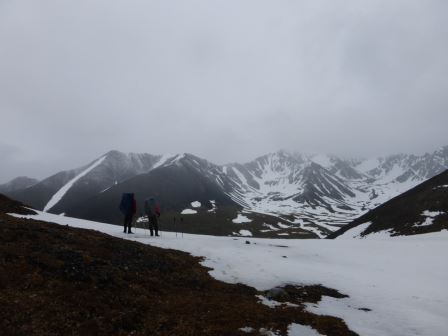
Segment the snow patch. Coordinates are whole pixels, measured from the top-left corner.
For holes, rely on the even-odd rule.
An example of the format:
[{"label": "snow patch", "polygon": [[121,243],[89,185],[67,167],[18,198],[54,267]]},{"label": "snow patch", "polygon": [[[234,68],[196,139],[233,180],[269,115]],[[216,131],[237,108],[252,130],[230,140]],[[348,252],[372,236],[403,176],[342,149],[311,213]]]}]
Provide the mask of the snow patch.
[{"label": "snow patch", "polygon": [[172,162],[172,164],[179,164],[179,161],[185,158],[185,153],[183,154],[178,154],[174,159]]},{"label": "snow patch", "polygon": [[426,218],[425,219],[422,223],[416,223],[415,226],[429,226],[433,224],[435,217],[436,217],[440,215],[445,214],[445,212],[437,211],[430,211],[426,210],[420,215]]},{"label": "snow patch", "polygon": [[197,214],[197,211],[192,209],[186,208],[188,209],[184,209],[181,213],[183,215]]},{"label": "snow patch", "polygon": [[239,233],[241,236],[252,236],[252,233],[248,230],[240,230]]},{"label": "snow patch", "polygon": [[216,201],[214,200],[210,200],[211,206],[212,204],[212,209],[208,210],[208,212],[213,212],[215,211],[217,207],[216,205]]},{"label": "snow patch", "polygon": [[270,230],[268,231],[277,231],[280,229],[270,224],[264,223],[263,226],[265,226],[269,228]]},{"label": "snow patch", "polygon": [[195,202],[191,202],[191,205],[193,208],[197,208],[201,207],[201,202],[197,201],[193,201]]},{"label": "snow patch", "polygon": [[361,237],[361,233],[365,231],[372,223],[373,222],[366,222],[346,231],[346,232],[336,238],[337,239],[346,239],[359,238]]},{"label": "snow patch", "polygon": [[274,300],[271,300],[266,297],[262,295],[257,295],[256,297],[259,299],[262,304],[267,306],[271,308],[274,308],[282,305],[283,304],[279,302]]},{"label": "snow patch", "polygon": [[173,155],[171,154],[165,154],[163,155],[162,155],[158,162],[153,165],[152,169],[155,169],[165,164],[171,158],[173,158]]},{"label": "snow patch", "polygon": [[324,336],[315,330],[311,328],[311,327],[293,323],[288,328],[288,336]]},{"label": "snow patch", "polygon": [[243,223],[247,223],[252,222],[252,220],[245,216],[241,214],[237,214],[239,215],[234,219],[231,221],[234,223],[240,224]]},{"label": "snow patch", "polygon": [[255,329],[251,327],[242,327],[244,328],[240,328],[239,330],[246,333],[251,333],[255,332]]}]

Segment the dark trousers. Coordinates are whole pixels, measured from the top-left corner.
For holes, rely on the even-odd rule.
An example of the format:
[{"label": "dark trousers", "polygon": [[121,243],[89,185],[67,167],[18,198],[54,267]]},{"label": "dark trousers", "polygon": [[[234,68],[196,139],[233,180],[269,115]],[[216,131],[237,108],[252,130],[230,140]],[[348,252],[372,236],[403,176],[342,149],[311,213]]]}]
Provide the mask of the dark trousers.
[{"label": "dark trousers", "polygon": [[126,214],[124,220],[124,233],[130,233],[131,231],[133,216],[133,214]]},{"label": "dark trousers", "polygon": [[158,236],[158,219],[156,215],[150,215],[152,216],[148,216],[148,223],[150,231],[150,235],[153,236],[155,230],[155,235]]}]

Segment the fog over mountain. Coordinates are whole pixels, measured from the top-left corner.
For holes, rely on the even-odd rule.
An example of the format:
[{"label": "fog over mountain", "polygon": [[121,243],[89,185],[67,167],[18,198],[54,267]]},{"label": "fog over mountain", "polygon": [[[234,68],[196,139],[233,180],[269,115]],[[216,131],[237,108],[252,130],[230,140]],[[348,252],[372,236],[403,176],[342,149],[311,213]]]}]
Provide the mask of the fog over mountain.
[{"label": "fog over mountain", "polygon": [[82,1],[27,0],[23,1],[0,1],[0,156],[2,160],[0,184],[22,175],[42,179],[57,171],[72,169],[113,148],[125,152],[162,154],[190,152],[218,164],[250,161],[259,156],[282,149],[292,152],[317,153],[370,157],[402,152],[422,154],[448,144],[448,102],[446,94],[448,90],[448,2],[433,0],[369,0],[360,2],[355,0],[271,1],[260,0],[211,2],[203,0],[182,1],[106,0]]}]

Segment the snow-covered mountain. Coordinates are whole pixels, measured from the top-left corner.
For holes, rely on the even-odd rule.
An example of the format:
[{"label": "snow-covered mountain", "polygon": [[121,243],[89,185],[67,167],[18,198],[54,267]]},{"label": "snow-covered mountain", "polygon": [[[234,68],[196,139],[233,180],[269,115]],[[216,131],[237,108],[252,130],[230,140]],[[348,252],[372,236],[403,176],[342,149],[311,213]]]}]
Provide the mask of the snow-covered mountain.
[{"label": "snow-covered mountain", "polygon": [[163,206],[164,213],[174,211],[178,214],[183,210],[190,207],[192,202],[196,202],[200,205],[195,207],[209,210],[218,204],[220,208],[229,206],[241,208],[227,195],[226,190],[232,190],[233,186],[229,185],[230,181],[226,180],[224,175],[217,166],[190,154],[181,154],[177,155],[164,157],[164,162],[160,162],[144,173],[136,175],[119,183],[113,184],[108,188],[68,209],[67,215],[84,218],[92,217],[98,220],[115,223],[120,223],[123,218],[117,207],[122,194],[126,192],[134,192],[139,209],[147,197],[156,197]]},{"label": "snow-covered mountain", "polygon": [[306,156],[296,154],[292,155],[282,151],[264,156],[244,165],[235,164],[226,166],[225,170],[230,178],[239,186],[231,193],[236,201],[241,198],[240,204],[251,211],[278,216],[293,228],[304,228],[323,235],[333,229],[332,225],[344,223],[351,214],[360,213],[348,204],[347,200],[356,197],[355,191],[346,181]]},{"label": "snow-covered mountain", "polygon": [[24,189],[32,186],[40,182],[36,179],[23,176],[20,176],[4,184],[0,184],[0,192],[3,193],[10,193],[14,191]]},{"label": "snow-covered mountain", "polygon": [[291,229],[300,228],[310,230],[322,236],[343,226],[367,211],[374,208],[448,168],[448,146],[432,153],[420,156],[412,155],[396,155],[372,159],[345,159],[330,155],[312,155],[292,154],[282,151],[263,156],[247,164],[234,164],[225,166],[224,171],[239,186],[231,194],[238,203],[252,211],[278,216],[287,222]]},{"label": "snow-covered mountain", "polygon": [[448,169],[442,173],[426,181],[372,210],[330,235],[328,238],[361,238],[398,236],[423,234],[448,230]]},{"label": "snow-covered mountain", "polygon": [[[140,204],[149,195],[157,196],[170,216],[184,214],[196,232],[215,234],[253,234],[258,236],[323,237],[345,225],[361,215],[448,168],[448,146],[431,153],[420,156],[403,154],[371,159],[348,159],[330,155],[306,155],[281,151],[265,155],[245,164],[234,163],[220,166],[190,154],[164,155],[138,154],[127,154],[116,151],[111,151],[83,167],[58,173],[28,188],[7,193],[13,197],[38,209],[58,214],[64,213],[92,220],[120,223],[121,217],[116,207],[122,192],[134,192]],[[197,208],[190,204],[201,204]]]},{"label": "snow-covered mountain", "polygon": [[48,211],[55,213],[62,213],[79,201],[93,196],[109,188],[114,185],[122,182],[131,177],[148,171],[159,164],[162,156],[148,154],[122,153],[118,151],[111,151],[100,157],[87,165],[71,170],[63,171],[51,176],[32,186],[24,189],[14,191],[6,194],[38,209]]}]

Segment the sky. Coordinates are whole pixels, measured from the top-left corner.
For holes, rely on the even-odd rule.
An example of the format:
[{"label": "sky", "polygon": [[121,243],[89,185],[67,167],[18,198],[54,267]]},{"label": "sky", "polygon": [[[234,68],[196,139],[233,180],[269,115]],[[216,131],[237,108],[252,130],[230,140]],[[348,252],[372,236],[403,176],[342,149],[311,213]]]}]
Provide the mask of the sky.
[{"label": "sky", "polygon": [[62,170],[82,166],[112,149],[156,154],[189,152],[219,164],[249,161],[260,155],[279,150],[369,157],[401,152],[418,154],[433,151],[448,143],[448,0],[270,0],[69,0],[0,0],[0,183],[20,175],[42,178]]}]

